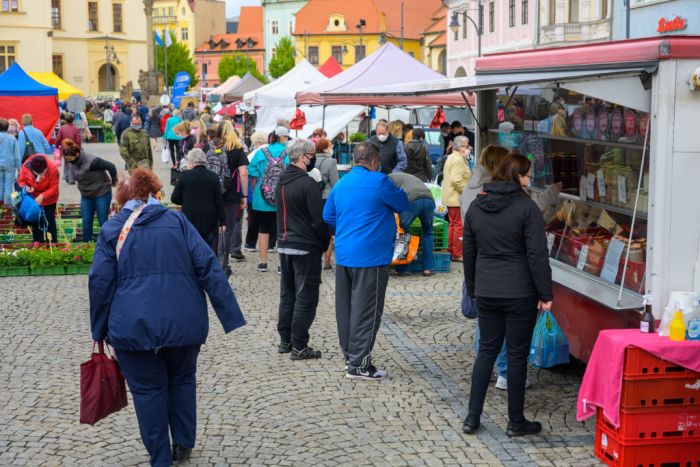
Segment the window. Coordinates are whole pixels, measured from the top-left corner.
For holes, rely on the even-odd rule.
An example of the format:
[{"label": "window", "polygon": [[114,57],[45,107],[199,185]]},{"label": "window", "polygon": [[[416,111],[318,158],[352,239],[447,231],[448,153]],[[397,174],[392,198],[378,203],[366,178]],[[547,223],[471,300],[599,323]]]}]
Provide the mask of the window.
[{"label": "window", "polygon": [[91,0],[88,4],[88,31],[99,31],[98,10],[98,3]]},{"label": "window", "polygon": [[276,20],[272,20],[271,23],[271,34],[275,36],[279,34],[279,22]]},{"label": "window", "polygon": [[168,10],[168,16],[173,17],[174,15],[174,9],[173,7],[169,7]]},{"label": "window", "polygon": [[52,55],[52,70],[54,74],[56,74],[59,78],[63,79],[63,56],[61,55]]},{"label": "window", "polygon": [[366,50],[365,45],[356,45],[355,48],[355,61],[356,63],[365,58],[366,54]]},{"label": "window", "polygon": [[202,63],[202,75],[206,75],[208,71],[208,67],[207,63]]},{"label": "window", "polygon": [[153,16],[155,17],[159,17],[159,12],[158,8],[153,8]]},{"label": "window", "polygon": [[462,27],[462,38],[465,39],[467,38],[468,32],[468,25],[467,21],[468,21],[466,14],[463,16]]},{"label": "window", "polygon": [[183,18],[186,14],[186,10],[185,7],[182,7],[181,11]]},{"label": "window", "polygon": [[522,0],[521,22],[524,25],[528,23],[529,19],[529,1],[527,0]]},{"label": "window", "polygon": [[515,0],[509,0],[509,27],[512,27],[511,28],[515,26]]},{"label": "window", "polygon": [[308,59],[311,64],[317,65],[319,62],[319,50],[318,46],[309,46],[308,49]]},{"label": "window", "polygon": [[0,73],[4,72],[8,68],[15,62],[16,58],[14,45],[2,44],[0,42]]},{"label": "window", "polygon": [[608,16],[608,0],[604,0],[602,1],[601,10],[601,19],[606,19]]},{"label": "window", "polygon": [[18,12],[18,0],[2,0],[2,12]]},{"label": "window", "polygon": [[572,23],[578,23],[579,21],[579,0],[569,0],[569,22]]},{"label": "window", "polygon": [[556,24],[556,0],[549,0],[548,4],[548,8],[549,24],[552,25]]},{"label": "window", "polygon": [[113,6],[113,32],[119,33],[123,32],[123,24],[122,7],[123,7],[121,3],[113,3],[112,8]]},{"label": "window", "polygon": [[289,34],[290,36],[293,35],[294,28],[294,24],[293,21],[289,21]]},{"label": "window", "polygon": [[342,64],[343,62],[343,47],[341,46],[332,46],[332,48],[331,53],[333,57],[338,63],[338,64]]},{"label": "window", "polygon": [[183,27],[182,29],[181,27],[181,40],[185,41],[188,40],[189,36],[188,32],[188,28]]},{"label": "window", "polygon": [[495,3],[496,2],[493,1],[489,2],[489,32],[494,32],[495,28]]},{"label": "window", "polygon": [[61,29],[61,0],[51,0],[51,11],[52,27],[55,29]]}]

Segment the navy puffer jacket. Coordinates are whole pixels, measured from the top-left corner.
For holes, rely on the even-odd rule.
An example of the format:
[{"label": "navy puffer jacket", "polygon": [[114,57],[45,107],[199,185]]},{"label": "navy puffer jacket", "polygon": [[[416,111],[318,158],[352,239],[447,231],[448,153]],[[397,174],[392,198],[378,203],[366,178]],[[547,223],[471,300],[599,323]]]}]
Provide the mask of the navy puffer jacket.
[{"label": "navy puffer jacket", "polygon": [[89,276],[90,311],[92,336],[96,342],[105,339],[116,349],[128,351],[156,350],[161,348],[195,345],[204,343],[208,334],[208,316],[205,290],[209,296],[214,309],[226,333],[244,325],[245,321],[234,294],[215,255],[199,234],[182,213],[170,210],[158,203],[149,203],[133,225],[118,260],[115,252],[117,240],[122,228],[132,211],[126,207],[103,225],[96,246],[93,264]]}]

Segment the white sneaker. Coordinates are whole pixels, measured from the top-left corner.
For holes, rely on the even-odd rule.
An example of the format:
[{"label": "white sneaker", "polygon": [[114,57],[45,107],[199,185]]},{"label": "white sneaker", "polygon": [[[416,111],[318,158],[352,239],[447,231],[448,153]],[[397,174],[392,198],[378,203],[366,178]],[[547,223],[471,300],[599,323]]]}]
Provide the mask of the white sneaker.
[{"label": "white sneaker", "polygon": [[[498,389],[503,390],[507,390],[507,378],[498,375],[497,380],[495,386]],[[532,385],[529,379],[526,379],[525,389],[529,389]]]}]

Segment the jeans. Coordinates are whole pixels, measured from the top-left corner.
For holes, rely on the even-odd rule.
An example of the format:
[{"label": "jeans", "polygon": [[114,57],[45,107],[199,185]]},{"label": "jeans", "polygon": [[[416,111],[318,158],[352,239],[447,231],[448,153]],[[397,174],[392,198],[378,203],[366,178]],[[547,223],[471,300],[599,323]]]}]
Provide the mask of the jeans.
[{"label": "jeans", "polygon": [[[47,225],[45,225],[43,218],[37,223],[29,224],[32,234],[34,242],[45,243],[49,241],[46,233],[51,233],[51,242],[57,242],[57,229],[55,217],[56,211],[56,204],[43,206]],[[45,231],[41,228],[46,228],[46,231]]]},{"label": "jeans", "polygon": [[97,197],[88,197],[82,196],[81,199],[82,230],[83,242],[93,242],[93,219],[96,212],[99,225],[102,226],[108,219],[112,196],[111,190],[101,196]]},{"label": "jeans", "polygon": [[[505,340],[495,362],[498,376],[505,378],[507,377],[507,356],[506,345]],[[478,353],[479,348],[480,330],[479,326],[477,321],[475,336],[475,351]]]},{"label": "jeans", "polygon": [[527,362],[534,328],[537,316],[537,305],[538,301],[536,297],[520,299],[502,299],[478,297],[478,316],[480,332],[479,349],[473,371],[468,412],[470,417],[478,419],[481,415],[494,364],[505,338],[507,353],[508,413],[510,422],[519,423],[524,420],[524,398],[527,370]]},{"label": "jeans", "polygon": [[448,249],[451,254],[452,259],[461,258],[463,257],[463,245],[462,241],[463,233],[463,223],[462,221],[460,207],[448,207],[449,224],[448,227]]},{"label": "jeans", "polygon": [[11,194],[14,190],[14,184],[16,179],[15,175],[17,171],[15,169],[5,168],[0,168],[0,199],[4,202],[5,206],[11,206],[12,203],[11,198]]},{"label": "jeans", "polygon": [[281,342],[286,343],[292,343],[293,348],[300,351],[308,346],[309,336],[309,330],[315,318],[319,297],[319,289],[321,281],[321,253],[310,252],[304,255],[292,255],[280,254],[280,265],[281,269],[279,315],[277,326]]},{"label": "jeans", "polygon": [[[433,248],[434,244],[432,231],[435,203],[433,199],[423,198],[419,198],[409,203],[409,208],[399,214],[400,224],[403,230],[406,232],[413,221],[418,216],[423,230],[422,237],[422,243],[423,271],[431,271],[433,267]],[[408,269],[407,265],[396,266],[396,270],[400,272]]]}]

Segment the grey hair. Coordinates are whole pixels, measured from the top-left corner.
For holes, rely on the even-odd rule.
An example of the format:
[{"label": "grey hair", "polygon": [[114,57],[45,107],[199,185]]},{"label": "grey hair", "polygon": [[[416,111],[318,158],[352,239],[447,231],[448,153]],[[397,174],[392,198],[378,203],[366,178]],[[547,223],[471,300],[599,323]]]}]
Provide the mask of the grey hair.
[{"label": "grey hair", "polygon": [[379,159],[379,148],[375,145],[371,143],[367,142],[363,142],[356,146],[353,152],[353,164],[364,165],[369,165],[373,161]]},{"label": "grey hair", "polygon": [[457,136],[453,141],[453,147],[454,149],[463,148],[467,148],[470,146],[469,143],[469,139],[465,136]]},{"label": "grey hair", "polygon": [[260,131],[256,131],[250,137],[251,141],[251,145],[253,145],[253,146],[258,143],[261,144],[266,144],[268,139],[266,134]]},{"label": "grey hair", "polygon": [[315,154],[316,150],[313,142],[307,139],[301,138],[292,140],[287,147],[287,151],[289,158],[290,163],[295,163],[305,154]]},{"label": "grey hair", "polygon": [[180,116],[182,112],[178,109],[177,109],[172,112],[172,113],[174,116],[178,116],[178,117]]},{"label": "grey hair", "polygon": [[375,129],[380,126],[386,129],[390,128],[389,127],[389,124],[387,120],[383,119],[379,119],[376,124],[375,127]]},{"label": "grey hair", "polygon": [[195,148],[188,152],[187,157],[188,162],[194,165],[204,165],[206,162],[206,154],[201,150],[203,149]]}]

